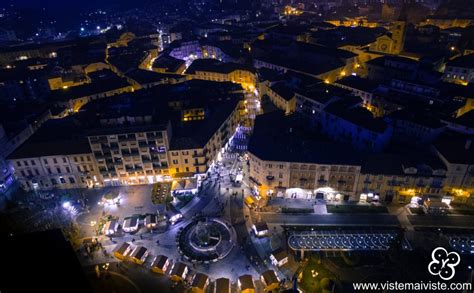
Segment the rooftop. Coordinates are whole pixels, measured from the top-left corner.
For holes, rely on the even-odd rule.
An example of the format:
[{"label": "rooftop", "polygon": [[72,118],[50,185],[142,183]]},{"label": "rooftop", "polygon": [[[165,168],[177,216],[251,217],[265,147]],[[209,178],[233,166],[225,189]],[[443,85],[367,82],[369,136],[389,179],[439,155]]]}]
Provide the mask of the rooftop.
[{"label": "rooftop", "polygon": [[359,157],[359,153],[346,144],[332,142],[321,136],[310,134],[302,129],[294,115],[286,116],[280,110],[270,113],[257,116],[253,134],[250,139],[248,148],[251,153],[263,160],[274,161],[327,164],[339,164],[356,165],[360,164]]},{"label": "rooftop", "polygon": [[82,154],[91,153],[91,151],[88,140],[80,126],[74,123],[73,119],[63,119],[59,120],[50,120],[44,123],[38,131],[11,154],[8,158],[10,159],[29,158],[47,156]]},{"label": "rooftop", "polygon": [[242,70],[252,72],[256,71],[252,68],[238,63],[225,63],[215,59],[197,59],[190,65],[186,71],[186,74],[196,74],[197,71],[215,72],[224,74],[228,74],[234,71],[238,70]]},{"label": "rooftop", "polygon": [[171,79],[179,80],[180,79],[185,78],[181,75],[168,73],[160,73],[153,71],[138,69],[126,73],[126,75],[140,84],[143,85],[151,83],[157,83],[162,82],[164,83]]},{"label": "rooftop", "polygon": [[259,232],[260,231],[264,231],[268,230],[268,226],[266,222],[260,221],[261,222],[257,222],[253,225],[255,225],[255,229]]},{"label": "rooftop", "polygon": [[241,290],[252,289],[256,288],[255,287],[252,276],[250,275],[243,275],[239,277],[240,287]]},{"label": "rooftop", "polygon": [[146,248],[142,246],[137,246],[139,247],[136,247],[132,254],[132,257],[137,259],[141,259],[145,254],[147,252],[147,248]]},{"label": "rooftop", "polygon": [[175,72],[179,70],[179,68],[185,65],[185,61],[178,59],[175,58],[165,54],[164,54],[155,59],[152,65],[152,68],[163,69],[167,72]]},{"label": "rooftop", "polygon": [[208,277],[207,275],[200,273],[196,273],[193,278],[191,286],[197,288],[205,289],[203,288],[205,288],[209,278]]},{"label": "rooftop", "polygon": [[446,171],[446,167],[442,161],[434,154],[432,154],[429,150],[401,149],[392,148],[383,153],[366,154],[363,159],[361,173],[364,174],[379,174],[401,176],[405,175],[404,169],[411,168],[417,168],[417,176],[434,176],[433,172],[437,170],[442,170]]},{"label": "rooftop", "polygon": [[271,90],[278,94],[280,96],[287,101],[289,101],[295,96],[295,92],[294,89],[289,86],[284,82],[278,82],[271,86],[270,85]]},{"label": "rooftop", "polygon": [[374,132],[381,133],[385,132],[388,126],[381,118],[374,118],[370,111],[358,105],[361,101],[360,98],[350,97],[345,97],[344,99],[340,99],[330,104],[326,109],[326,111],[342,119],[369,130]]},{"label": "rooftop", "polygon": [[231,292],[230,287],[230,280],[226,278],[220,278],[215,281],[215,293],[229,293]]},{"label": "rooftop", "polygon": [[435,149],[451,164],[474,164],[474,144],[473,146],[474,139],[474,135],[465,135],[453,133],[449,132],[442,136],[434,145]]},{"label": "rooftop", "polygon": [[163,255],[158,255],[155,259],[152,264],[152,268],[153,267],[163,268],[167,261],[168,261],[168,257]]},{"label": "rooftop", "polygon": [[387,117],[392,119],[397,120],[407,121],[416,124],[421,125],[428,128],[434,129],[438,129],[444,127],[445,125],[444,123],[440,122],[439,117],[434,116],[431,112],[427,111],[422,111],[418,108],[414,109],[406,108],[390,113]]},{"label": "rooftop", "polygon": [[447,66],[459,67],[466,68],[474,68],[474,54],[470,54],[468,55],[460,56],[453,59],[449,61],[446,65]]},{"label": "rooftop", "polygon": [[130,85],[125,78],[120,77],[111,71],[107,70],[102,70],[94,73],[90,75],[92,82],[68,88],[59,89],[54,91],[51,91],[50,95],[50,99],[54,101],[66,101],[78,98],[87,97],[93,95],[102,93],[126,87]]},{"label": "rooftop", "polygon": [[268,270],[264,272],[263,271],[262,276],[263,278],[265,283],[268,285],[272,284],[279,283],[279,281],[275,273],[276,272],[272,270]]},{"label": "rooftop", "polygon": [[394,66],[390,64],[396,63],[399,63],[411,66],[418,66],[418,62],[412,59],[398,56],[383,56],[371,60],[366,62],[366,64],[384,67],[392,67]]},{"label": "rooftop", "polygon": [[371,80],[351,75],[352,76],[348,76],[336,81],[335,84],[343,85],[344,86],[355,89],[370,93],[379,87],[379,83],[375,82]]},{"label": "rooftop", "polygon": [[284,258],[288,257],[288,256],[287,252],[280,247],[281,248],[278,248],[271,253],[276,260],[279,261],[283,260]]},{"label": "rooftop", "polygon": [[181,276],[183,275],[186,269],[186,265],[185,264],[180,262],[176,262],[173,267],[170,273],[170,275],[174,275]]}]

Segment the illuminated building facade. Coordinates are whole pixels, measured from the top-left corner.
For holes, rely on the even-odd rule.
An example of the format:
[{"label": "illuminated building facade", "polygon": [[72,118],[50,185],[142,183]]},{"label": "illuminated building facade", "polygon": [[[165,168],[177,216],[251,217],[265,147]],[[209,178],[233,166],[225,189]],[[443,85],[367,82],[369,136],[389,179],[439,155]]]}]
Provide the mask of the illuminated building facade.
[{"label": "illuminated building facade", "polygon": [[474,81],[474,54],[470,54],[468,55],[462,56],[455,58],[447,63],[445,67],[443,78],[446,81],[463,85],[467,85]]},{"label": "illuminated building facade", "polygon": [[360,170],[359,155],[348,146],[308,136],[295,124],[295,115],[283,116],[282,111],[258,116],[253,135],[250,139],[248,157],[248,170],[250,181],[255,189],[262,195],[269,195],[284,196],[290,198],[314,198],[321,196],[326,199],[333,199],[338,193],[356,196],[356,191]]},{"label": "illuminated building facade", "polygon": [[[234,133],[238,129],[244,114],[243,91],[241,87],[233,83],[201,81],[197,80],[175,85],[165,85],[142,92],[136,92],[94,101],[86,106],[80,113],[61,119],[52,120],[38,135],[29,140],[10,156],[9,160],[15,171],[15,176],[25,190],[61,188],[74,188],[100,186],[147,184],[175,178],[187,178],[204,175],[212,164],[220,160],[223,150],[230,147]],[[150,99],[156,90],[162,94],[163,102]],[[132,99],[129,95],[133,95],[133,104],[126,104]]]},{"label": "illuminated building facade", "polygon": [[237,63],[224,63],[217,60],[209,59],[200,59],[193,61],[184,74],[190,75],[192,79],[196,79],[223,82],[231,82],[239,84],[245,89],[254,90],[256,86],[256,77],[255,70],[253,69]]}]

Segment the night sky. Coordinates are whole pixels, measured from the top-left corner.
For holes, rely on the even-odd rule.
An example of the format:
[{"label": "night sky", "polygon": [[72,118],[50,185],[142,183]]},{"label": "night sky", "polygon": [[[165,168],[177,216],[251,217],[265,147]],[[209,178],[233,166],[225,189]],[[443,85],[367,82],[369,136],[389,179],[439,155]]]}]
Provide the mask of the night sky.
[{"label": "night sky", "polygon": [[71,1],[65,0],[8,0],[6,1],[1,1],[0,7],[4,7],[12,4],[19,8],[25,8],[40,9],[45,8],[51,11],[64,13],[71,12],[77,13],[79,11],[84,11],[88,10],[102,7],[119,6],[129,6],[129,7],[142,5],[144,3],[156,2],[160,1],[142,0],[99,0],[101,1],[93,0],[73,0]]}]

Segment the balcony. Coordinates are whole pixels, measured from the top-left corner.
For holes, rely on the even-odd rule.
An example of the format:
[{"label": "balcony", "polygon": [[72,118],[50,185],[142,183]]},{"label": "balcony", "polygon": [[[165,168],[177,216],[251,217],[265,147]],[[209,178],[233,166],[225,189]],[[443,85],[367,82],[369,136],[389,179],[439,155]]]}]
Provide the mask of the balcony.
[{"label": "balcony", "polygon": [[160,163],[154,162],[152,164],[153,169],[167,169],[167,166],[161,165]]},{"label": "balcony", "polygon": [[193,163],[193,166],[206,166],[208,161],[206,160],[203,162]]},{"label": "balcony", "polygon": [[207,153],[207,151],[203,151],[202,153],[193,154],[192,157],[195,158],[205,157]]},{"label": "balcony", "polygon": [[423,182],[417,182],[416,185],[418,187],[424,187],[427,185]]},{"label": "balcony", "polygon": [[104,169],[101,169],[100,172],[101,175],[104,176],[108,176],[109,173],[108,170]]},{"label": "balcony", "polygon": [[442,189],[444,187],[443,183],[439,182],[434,182],[430,184],[430,188]]},{"label": "balcony", "polygon": [[97,143],[108,143],[107,137],[103,136],[99,136],[101,137],[92,137],[91,136],[90,141],[92,144]]},{"label": "balcony", "polygon": [[94,157],[98,160],[107,158],[103,155],[104,154],[99,153],[94,153]]},{"label": "balcony", "polygon": [[388,186],[401,186],[401,182],[396,180],[389,180],[387,183]]}]

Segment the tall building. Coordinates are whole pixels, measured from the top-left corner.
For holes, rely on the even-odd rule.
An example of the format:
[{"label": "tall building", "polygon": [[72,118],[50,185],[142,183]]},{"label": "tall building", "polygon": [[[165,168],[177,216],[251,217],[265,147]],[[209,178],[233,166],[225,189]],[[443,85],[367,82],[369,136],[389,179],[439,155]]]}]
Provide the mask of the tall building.
[{"label": "tall building", "polygon": [[206,173],[209,167],[220,159],[222,150],[231,146],[233,134],[238,128],[244,114],[243,91],[240,85],[229,82],[215,82],[195,80],[173,85],[163,85],[93,101],[87,104],[76,114],[49,122],[42,127],[39,133],[28,140],[9,156],[10,162],[15,169],[15,176],[25,190],[60,188],[79,188],[97,186],[144,184],[176,178],[196,178]]},{"label": "tall building", "polygon": [[370,51],[379,53],[397,55],[401,53],[404,49],[405,38],[406,30],[406,23],[402,21],[396,21],[391,24],[389,31],[390,33],[377,38],[376,42],[370,45]]}]

